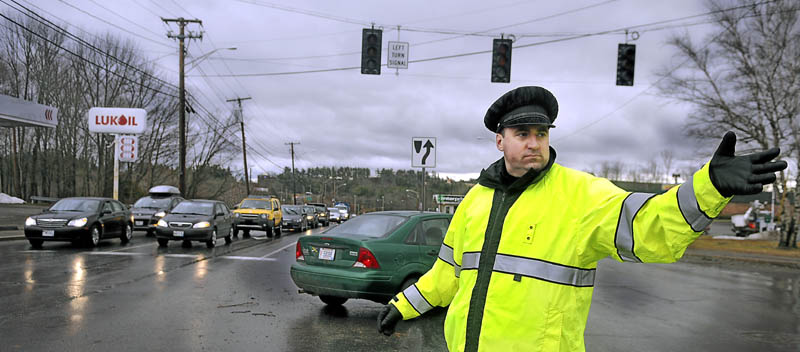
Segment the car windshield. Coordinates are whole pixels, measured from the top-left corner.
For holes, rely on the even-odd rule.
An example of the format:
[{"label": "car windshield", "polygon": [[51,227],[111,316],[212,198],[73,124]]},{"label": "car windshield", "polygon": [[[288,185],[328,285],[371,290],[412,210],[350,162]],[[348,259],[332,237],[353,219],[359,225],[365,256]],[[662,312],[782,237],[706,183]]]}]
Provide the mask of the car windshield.
[{"label": "car windshield", "polygon": [[325,234],[348,236],[352,235],[355,236],[382,237],[409,219],[407,217],[392,215],[377,215],[367,214],[365,215],[356,217],[344,223],[325,232]]},{"label": "car windshield", "polygon": [[186,214],[209,215],[213,215],[213,203],[205,202],[199,202],[183,201],[176,206],[171,213],[176,214]]},{"label": "car windshield", "polygon": [[261,200],[245,199],[241,204],[239,208],[248,209],[269,209],[269,202],[265,200]]},{"label": "car windshield", "polygon": [[155,198],[148,196],[141,198],[135,203],[133,207],[138,208],[148,208],[161,209],[166,208],[169,206],[171,199],[169,198],[165,198],[159,197]]},{"label": "car windshield", "polygon": [[282,207],[282,211],[287,214],[298,215],[302,214],[300,208],[290,207]]},{"label": "car windshield", "polygon": [[97,211],[100,204],[100,200],[74,199],[62,199],[55,203],[50,209],[52,211],[81,211],[79,212]]}]

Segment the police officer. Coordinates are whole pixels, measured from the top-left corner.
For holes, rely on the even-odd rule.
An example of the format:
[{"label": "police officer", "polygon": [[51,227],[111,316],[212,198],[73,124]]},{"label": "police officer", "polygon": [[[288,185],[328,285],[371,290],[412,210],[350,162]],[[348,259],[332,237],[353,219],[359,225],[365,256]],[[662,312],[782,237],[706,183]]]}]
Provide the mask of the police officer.
[{"label": "police officer", "polygon": [[449,306],[444,327],[445,338],[450,351],[584,351],[584,331],[588,316],[598,261],[609,256],[619,261],[659,263],[675,262],[720,212],[734,195],[758,194],[764,185],[775,181],[775,173],[787,167],[784,161],[770,162],[780,153],[778,148],[742,156],[734,156],[736,137],[731,131],[727,133],[710,161],[683,184],[660,195],[626,192],[605,179],[561,166],[555,162],[556,152],[549,144],[549,132],[557,117],[558,105],[554,96],[545,88],[528,86],[507,92],[490,106],[484,118],[485,127],[496,133],[496,146],[504,156],[482,171],[477,184],[469,191],[456,211],[433,267],[414,284],[396,295],[378,316],[379,331],[390,336],[399,320],[415,318],[436,306]]}]

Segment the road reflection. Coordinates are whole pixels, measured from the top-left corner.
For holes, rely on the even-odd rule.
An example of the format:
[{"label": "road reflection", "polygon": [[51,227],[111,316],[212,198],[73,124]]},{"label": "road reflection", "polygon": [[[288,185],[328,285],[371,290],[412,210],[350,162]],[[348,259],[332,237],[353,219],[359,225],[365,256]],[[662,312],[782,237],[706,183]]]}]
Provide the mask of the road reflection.
[{"label": "road reflection", "polygon": [[85,311],[89,298],[88,296],[84,296],[84,292],[86,281],[86,271],[84,267],[84,256],[76,256],[71,263],[72,273],[66,287],[66,292],[68,297],[72,298],[69,304],[70,312],[68,323],[69,329],[69,333],[73,335],[77,333],[83,328]]}]

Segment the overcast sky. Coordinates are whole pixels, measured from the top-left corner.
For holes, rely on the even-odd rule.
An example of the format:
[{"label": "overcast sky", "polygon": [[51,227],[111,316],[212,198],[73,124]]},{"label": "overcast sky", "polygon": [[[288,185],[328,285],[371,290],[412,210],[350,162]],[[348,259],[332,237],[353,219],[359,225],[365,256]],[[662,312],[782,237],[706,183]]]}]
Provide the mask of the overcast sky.
[{"label": "overcast sky", "polygon": [[[707,24],[656,30],[639,29],[636,57],[635,86],[615,87],[617,44],[625,41],[625,34],[614,33],[527,47],[521,45],[692,16],[708,12],[701,1],[685,0],[483,1],[367,1],[245,0],[211,1],[165,0],[17,0],[28,7],[32,3],[42,10],[40,14],[60,23],[68,23],[75,34],[85,30],[96,34],[108,31],[137,42],[145,54],[157,63],[165,78],[178,82],[177,42],[166,37],[167,30],[177,31],[176,24],[165,25],[158,16],[202,19],[203,27],[189,24],[188,29],[203,31],[203,40],[190,42],[188,61],[219,48],[237,47],[237,51],[218,50],[188,72],[187,87],[209,110],[221,115],[230,114],[233,105],[223,100],[238,97],[253,97],[243,103],[248,145],[257,152],[247,153],[253,173],[276,172],[291,164],[288,142],[296,142],[296,167],[336,166],[411,169],[411,137],[437,137],[436,172],[460,178],[473,176],[502,155],[494,146],[494,134],[484,128],[482,120],[488,106],[505,92],[521,85],[540,85],[552,91],[561,107],[550,138],[560,164],[590,172],[602,161],[620,160],[628,164],[646,164],[664,150],[673,150],[677,165],[697,165],[710,158],[716,141],[696,143],[683,134],[689,108],[658,96],[656,71],[677,66],[680,62],[666,40],[676,33],[690,32],[695,42],[702,42],[713,27]],[[217,75],[277,73],[360,66],[361,31],[369,22],[383,28],[383,46],[397,39],[410,43],[410,60],[416,60],[490,50],[493,36],[515,35],[510,84],[490,82],[491,53],[409,64],[407,71],[383,68],[380,76],[362,75],[358,69],[303,74],[221,77]],[[233,168],[241,168],[241,159],[231,161]],[[709,19],[705,17],[680,22],[694,23]],[[84,13],[89,13],[115,25],[107,24]],[[464,36],[447,33],[486,33]]]}]

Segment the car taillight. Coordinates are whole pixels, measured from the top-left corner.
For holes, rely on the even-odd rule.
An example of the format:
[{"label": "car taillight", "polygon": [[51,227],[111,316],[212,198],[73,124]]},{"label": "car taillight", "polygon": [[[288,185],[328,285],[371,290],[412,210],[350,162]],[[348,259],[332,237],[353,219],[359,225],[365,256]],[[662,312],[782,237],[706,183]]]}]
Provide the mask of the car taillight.
[{"label": "car taillight", "polygon": [[304,261],[304,258],[300,244],[298,240],[296,247],[296,260],[299,261]]},{"label": "car taillight", "polygon": [[374,255],[368,249],[361,247],[358,253],[358,258],[356,262],[352,267],[357,267],[375,269],[379,269],[380,267]]},{"label": "car taillight", "polygon": [[749,224],[748,222],[748,227],[752,229],[755,229],[755,223],[751,222]]}]

